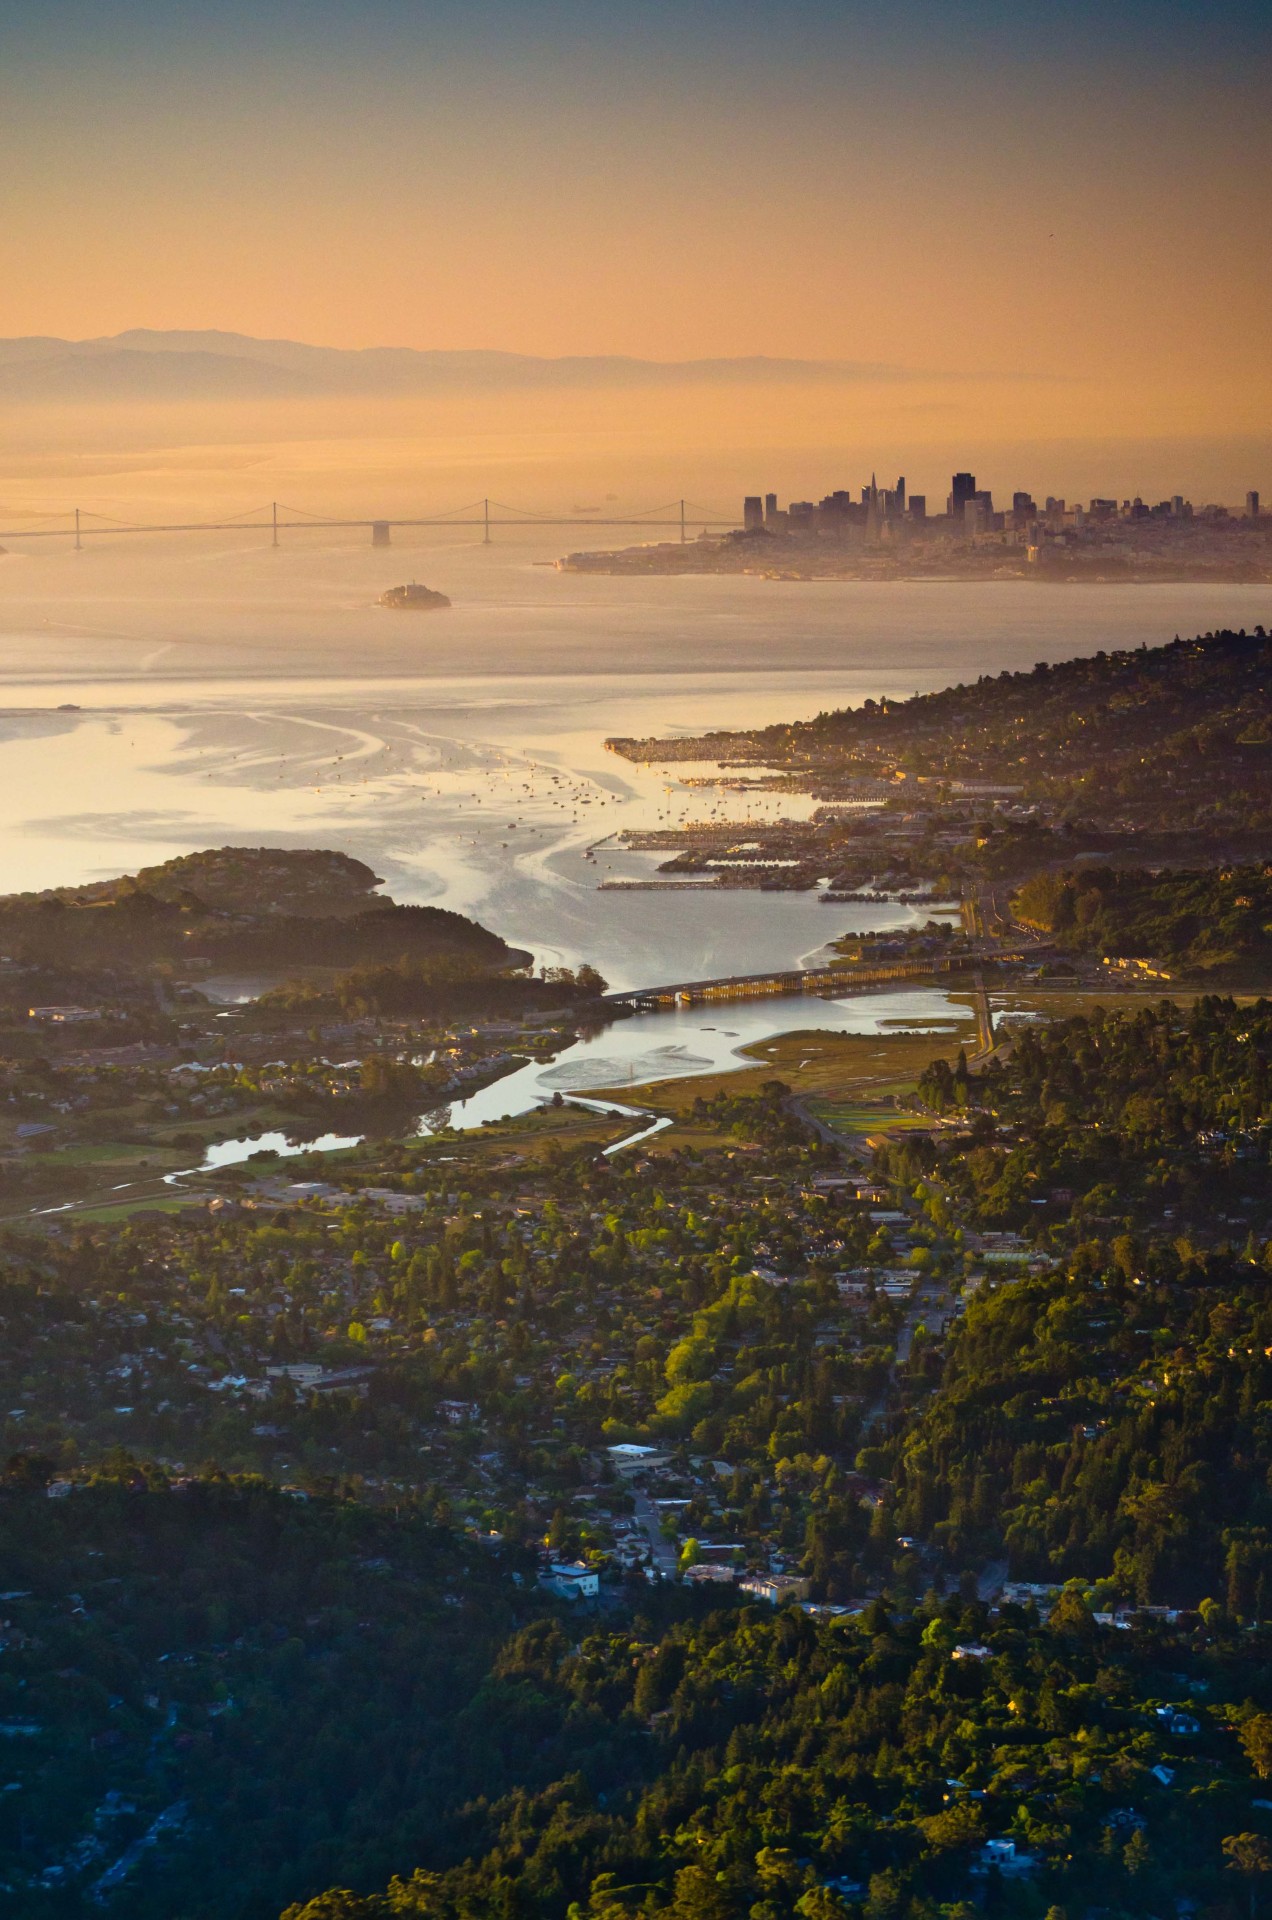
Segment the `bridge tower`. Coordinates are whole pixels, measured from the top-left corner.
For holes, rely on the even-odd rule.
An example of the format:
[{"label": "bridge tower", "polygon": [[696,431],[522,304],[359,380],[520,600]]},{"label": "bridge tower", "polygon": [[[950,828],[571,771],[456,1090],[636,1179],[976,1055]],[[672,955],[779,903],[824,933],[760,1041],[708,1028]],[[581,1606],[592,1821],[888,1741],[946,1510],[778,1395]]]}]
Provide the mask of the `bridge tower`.
[{"label": "bridge tower", "polygon": [[276,549],[279,545],[278,520],[278,505],[276,501],[272,503],[272,546]]},{"label": "bridge tower", "polygon": [[491,544],[490,519],[489,510],[490,502],[486,497],[483,501],[483,544]]},{"label": "bridge tower", "polygon": [[78,551],[82,550],[82,545],[80,529],[80,510],[78,507],[74,510],[75,516],[75,530],[74,549]]}]

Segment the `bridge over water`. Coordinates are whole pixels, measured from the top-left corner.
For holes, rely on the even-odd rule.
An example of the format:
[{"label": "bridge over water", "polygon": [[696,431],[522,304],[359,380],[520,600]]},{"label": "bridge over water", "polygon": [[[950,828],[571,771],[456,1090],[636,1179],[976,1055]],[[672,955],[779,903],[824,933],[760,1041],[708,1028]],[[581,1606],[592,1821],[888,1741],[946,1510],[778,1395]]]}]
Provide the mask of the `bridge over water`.
[{"label": "bridge over water", "polygon": [[730,976],[607,994],[607,1003],[637,1011],[652,1011],[720,1002],[796,995],[837,996],[868,988],[961,975],[977,976],[984,965],[1038,961],[1036,950],[1001,950],[982,955],[968,954],[876,965],[842,964],[810,969],[796,969],[742,976]]},{"label": "bridge over water", "polygon": [[394,529],[481,529],[483,542],[489,544],[497,530],[590,527],[677,530],[681,542],[687,542],[690,530],[726,530],[740,526],[739,518],[682,499],[612,518],[577,508],[566,514],[513,507],[485,498],[465,506],[432,515],[368,515],[324,516],[274,501],[226,519],[166,522],[129,521],[77,507],[41,517],[34,516],[24,525],[0,530],[0,540],[67,539],[79,550],[88,538],[122,535],[261,531],[277,547],[284,532],[365,529],[374,546],[390,546]]}]

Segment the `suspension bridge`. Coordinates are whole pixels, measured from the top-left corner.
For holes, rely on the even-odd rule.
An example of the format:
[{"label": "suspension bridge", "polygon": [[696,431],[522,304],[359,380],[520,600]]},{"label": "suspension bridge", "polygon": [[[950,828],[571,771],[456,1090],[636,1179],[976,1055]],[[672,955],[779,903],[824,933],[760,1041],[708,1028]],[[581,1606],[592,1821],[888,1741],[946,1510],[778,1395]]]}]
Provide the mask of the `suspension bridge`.
[{"label": "suspension bridge", "polygon": [[277,547],[284,533],[349,530],[365,530],[374,546],[390,546],[395,529],[480,529],[483,544],[490,544],[497,530],[566,528],[571,527],[678,530],[680,542],[687,542],[691,531],[726,530],[740,526],[740,519],[682,499],[656,507],[610,516],[577,507],[568,513],[537,512],[483,498],[465,506],[432,515],[321,515],[273,501],[228,518],[161,522],[123,519],[77,507],[53,515],[31,516],[25,525],[0,529],[0,540],[64,539],[81,549],[86,540],[113,536],[240,532],[259,532]]}]

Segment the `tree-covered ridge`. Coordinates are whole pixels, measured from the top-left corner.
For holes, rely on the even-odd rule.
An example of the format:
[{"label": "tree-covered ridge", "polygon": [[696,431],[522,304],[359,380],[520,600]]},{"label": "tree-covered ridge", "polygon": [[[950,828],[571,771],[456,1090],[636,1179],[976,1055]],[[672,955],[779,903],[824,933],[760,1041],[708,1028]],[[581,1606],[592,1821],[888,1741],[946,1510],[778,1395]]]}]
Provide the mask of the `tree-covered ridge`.
[{"label": "tree-covered ridge", "polygon": [[1053,934],[1067,950],[1107,956],[1147,959],[1171,978],[1266,979],[1272,964],[1272,863],[1197,871],[1151,872],[1098,867],[1036,874],[1022,886],[1012,902],[1014,912],[1024,923]]},{"label": "tree-covered ridge", "polygon": [[[878,1604],[854,1624],[821,1626],[794,1614],[718,1613],[658,1636],[599,1630],[579,1643],[541,1628],[524,1631],[500,1656],[500,1681],[533,1696],[544,1720],[578,1728],[578,1769],[546,1793],[516,1795],[483,1808],[471,1832],[475,1852],[461,1868],[422,1869],[370,1897],[336,1893],[288,1909],[286,1920],[471,1920],[488,1915],[608,1920],[665,1914],[683,1920],[840,1920],[848,1913],[971,1920],[981,1902],[999,1911],[1041,1915],[1049,1905],[1147,1915],[1175,1896],[1221,1902],[1230,1880],[1223,1841],[1248,1827],[1254,1779],[1245,1746],[1262,1756],[1265,1719],[1245,1694],[1267,1689],[1267,1637],[1101,1632],[1080,1595],[1066,1595],[1044,1628],[1030,1610],[1007,1607],[995,1619],[974,1599],[931,1600],[902,1621]],[[1037,1872],[1026,1884],[973,1875],[988,1840],[1026,1857]]]},{"label": "tree-covered ridge", "polygon": [[[17,1458],[0,1481],[0,1563],[4,1571],[0,1721],[6,1791],[0,1793],[0,1877],[5,1915],[76,1915],[115,1909],[141,1920],[274,1912],[293,1888],[351,1872],[370,1883],[437,1844],[451,1810],[472,1794],[526,1777],[497,1726],[463,1714],[514,1619],[508,1570],[417,1509],[385,1514],[351,1502],[289,1494],[258,1479],[170,1475],[117,1456],[58,1499],[45,1493],[51,1462]],[[530,1775],[566,1762],[534,1754]]]},{"label": "tree-covered ridge", "polygon": [[394,956],[396,916],[429,913],[429,909],[397,908],[393,925],[384,924],[384,914],[375,915],[370,941],[362,937],[363,916],[352,922],[364,954],[373,954],[377,944],[387,957],[351,967],[330,981],[292,980],[261,997],[258,1014],[266,1018],[284,1015],[296,1018],[456,1018],[482,1011],[491,1014],[564,1008],[601,999],[608,985],[593,966],[544,968],[539,977],[531,977],[520,963],[530,958],[519,950],[502,949],[503,966],[475,967],[472,954],[457,953],[449,946],[430,953],[427,941],[420,943],[427,957]]},{"label": "tree-covered ridge", "polygon": [[[938,1543],[955,1565],[1003,1552],[1021,1578],[1110,1577],[1141,1601],[1223,1599],[1238,1613],[1261,1618],[1272,1559],[1272,1256],[1269,1252],[1269,1152],[1272,1145],[1272,1005],[1203,999],[1185,1014],[1168,1003],[1132,1016],[1099,1015],[1021,1031],[1006,1056],[975,1077],[939,1061],[921,1083],[933,1105],[969,1116],[969,1128],[942,1143],[889,1149],[887,1166],[933,1213],[991,1233],[1014,1231],[1056,1263],[1052,1270],[995,1287],[983,1265],[974,1297],[952,1336],[938,1390],[889,1454],[901,1529]],[[973,1269],[996,1244],[974,1239]]]},{"label": "tree-covered ridge", "polygon": [[956,1566],[1003,1554],[1014,1577],[1028,1580],[1101,1579],[1138,1602],[1194,1606],[1217,1600],[1245,1619],[1263,1619],[1272,1598],[1272,1435],[1268,1424],[1272,1400],[1272,1295],[1268,1265],[1231,1255],[1202,1258],[1164,1246],[1145,1253],[1121,1240],[1111,1260],[1081,1252],[1065,1271],[1015,1283],[974,1301],[952,1343],[939,1390],[884,1465],[896,1476],[896,1524],[939,1546]]},{"label": "tree-covered ridge", "polygon": [[1065,803],[1070,816],[1144,813],[1178,824],[1230,814],[1245,825],[1265,817],[1272,785],[1272,640],[1260,626],[1252,632],[1225,630],[1151,649],[1104,652],[1054,664],[1040,663],[1030,673],[1007,673],[900,702],[882,701],[823,716],[788,733],[796,749],[883,752],[912,773],[949,778],[997,777]]},{"label": "tree-covered ridge", "polygon": [[374,891],[382,882],[367,864],[338,850],[226,846],[198,851],[143,868],[134,874],[17,898],[59,899],[66,903],[105,903],[121,901],[138,894],[183,905],[193,896],[210,912],[256,916],[267,913],[327,918],[362,910],[375,903]]},{"label": "tree-covered ridge", "polygon": [[[860,707],[826,712],[809,722],[773,726],[750,733],[706,735],[695,741],[613,741],[615,749],[637,759],[714,758],[780,767],[831,798],[840,779],[900,770],[910,781],[1003,783],[1045,803],[1053,821],[1094,819],[1115,825],[1232,828],[1264,826],[1272,814],[1272,640],[1261,625],[1252,632],[1223,630],[1153,648],[1107,652],[995,676],[906,699],[867,699]],[[924,796],[917,786],[899,782],[897,798],[909,805]]]},{"label": "tree-covered ridge", "polygon": [[[1096,1011],[1043,1028],[1024,1026],[1015,1032],[1007,1049],[976,1075],[938,1059],[920,1080],[920,1092],[939,1113],[968,1112],[972,1130],[941,1149],[922,1149],[978,1225],[1021,1227],[1037,1215],[1040,1232],[1052,1229],[1056,1206],[1134,1227],[1170,1231],[1170,1221],[1201,1225],[1229,1207],[1267,1217],[1266,1175],[1272,1134],[1272,1001],[1245,1005],[1207,995],[1183,1011],[1168,1000],[1128,1015]],[[1066,1197],[1046,1210],[1057,1189]]]},{"label": "tree-covered ridge", "polygon": [[523,966],[530,958],[476,922],[454,911],[430,906],[402,906],[372,893],[379,880],[364,864],[332,851],[226,848],[181,857],[133,875],[81,887],[0,897],[0,940],[7,955],[22,966],[48,969],[247,968],[341,967],[449,962],[472,970]]},{"label": "tree-covered ridge", "polygon": [[[753,1608],[690,1616],[661,1630],[647,1618],[567,1631],[545,1619],[514,1631],[478,1556],[462,1557],[414,1519],[292,1504],[265,1488],[196,1481],[168,1491],[153,1474],[125,1463],[52,1509],[14,1470],[0,1516],[21,1523],[23,1594],[9,1597],[9,1674],[24,1715],[44,1715],[20,1748],[19,1773],[57,1770],[41,1836],[79,1869],[86,1844],[102,1877],[152,1835],[126,1882],[129,1915],[269,1914],[270,1883],[382,1885],[394,1854],[430,1863],[394,1877],[385,1894],[324,1895],[287,1910],[294,1920],[534,1916],[658,1914],[815,1920],[937,1915],[972,1894],[986,1841],[1005,1839],[1035,1864],[1023,1913],[1055,1902],[1113,1901],[1120,1912],[1153,1913],[1165,1889],[1222,1897],[1226,1839],[1249,1829],[1254,1780],[1272,1756],[1267,1636],[1236,1632],[1220,1607],[1189,1627],[1146,1622],[1126,1636],[1099,1628],[1079,1594],[1066,1594],[1045,1627],[1028,1609],[990,1610],[967,1591],[899,1613],[877,1602],[855,1621],[824,1623]],[[8,1883],[14,1915],[99,1911],[52,1876],[31,1891]]]},{"label": "tree-covered ridge", "polygon": [[[986,1842],[1009,1841],[1035,1868],[1012,1904],[1032,1915],[1052,1903],[1151,1914],[1167,1894],[1221,1901],[1228,1881],[1223,1841],[1259,1825],[1257,1775],[1272,1767],[1272,1644],[1213,1609],[1204,1625],[1147,1621],[1124,1635],[1099,1627],[1080,1591],[1066,1592],[1045,1625],[1029,1607],[990,1609],[966,1588],[903,1610],[877,1601],[854,1620],[816,1622],[795,1612],[651,1599],[645,1615],[564,1627],[509,1581],[506,1560],[457,1542],[422,1514],[293,1497],[257,1482],[166,1476],[120,1458],[67,1498],[48,1500],[39,1461],[15,1462],[0,1487],[0,1530],[9,1591],[0,1695],[12,1791],[0,1799],[7,1858],[5,1907],[17,1919],[122,1910],[139,1920],[276,1914],[282,1889],[302,1890],[291,1920],[507,1920],[670,1914],[677,1920],[830,1920],[971,1915]],[[28,1882],[21,1863],[32,1855],[66,1867]],[[334,1881],[362,1892],[316,1894]]]}]

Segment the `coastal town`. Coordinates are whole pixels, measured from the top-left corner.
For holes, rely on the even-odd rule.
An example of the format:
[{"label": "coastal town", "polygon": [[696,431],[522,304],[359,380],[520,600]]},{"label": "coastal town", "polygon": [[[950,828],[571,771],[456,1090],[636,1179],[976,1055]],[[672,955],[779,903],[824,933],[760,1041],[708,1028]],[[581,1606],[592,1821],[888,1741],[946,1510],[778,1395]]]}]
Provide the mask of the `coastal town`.
[{"label": "coastal town", "polygon": [[[790,1882],[802,1916],[881,1915],[892,1876],[912,1871],[953,1897],[1128,1882],[1148,1847],[1186,1877],[1172,1823],[1204,1791],[1214,1842],[1258,1820],[1262,1715],[1246,1699],[1268,1568],[1262,1381],[1272,1352],[1267,863],[1231,855],[1258,837],[1264,636],[1230,634],[752,736],[704,737],[689,758],[813,796],[868,777],[880,791],[852,812],[829,799],[767,841],[661,839],[647,850],[707,879],[752,856],[858,907],[900,893],[925,916],[909,928],[837,934],[817,968],[611,993],[592,968],[546,968],[463,916],[394,906],[367,867],[336,853],[223,847],[106,882],[1,900],[3,1285],[0,1668],[4,1896],[23,1919],[46,1902],[159,1916],[196,1869],[222,1904],[261,1887],[226,1844],[230,1778],[247,1769],[257,1841],[321,1884],[322,1842],[290,1837],[301,1785],[276,1724],[281,1692],[384,1797],[403,1766],[428,1772],[438,1851],[478,1816],[493,1845],[518,1815],[470,1801],[500,1765],[548,1823],[585,1714],[597,1830],[634,1849],[633,1811],[720,1744],[697,1678],[709,1658],[727,1703],[775,1685],[799,1645],[800,1689],[882,1663],[959,1721],[922,1723],[920,1787],[880,1766],[902,1688],[862,1740],[872,1797],[864,1817],[818,1839]],[[579,1037],[692,1017],[704,1003],[778,994],[790,1010],[727,1061],[619,1087],[552,1077]],[[1193,812],[1182,708],[1228,769]],[[379,1823],[366,1874],[387,1878],[408,1840],[406,1808]],[[1117,687],[1121,750],[1059,734],[1105,709]],[[1023,699],[1034,702],[1035,754],[1001,779]],[[1099,1769],[1071,1730],[1100,1674]],[[1173,827],[1136,769],[1178,763]],[[862,1010],[856,1031],[822,1025],[822,996]],[[782,1764],[814,1775],[824,1760],[801,1738]],[[657,762],[660,741],[614,747]],[[541,1831],[522,1872],[544,1872]]]}]

